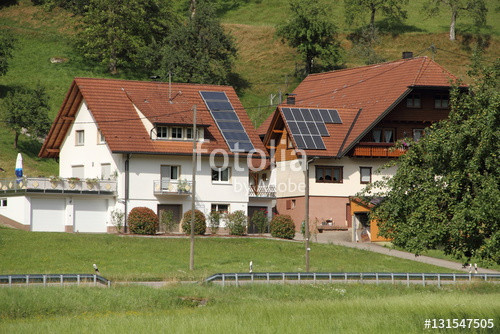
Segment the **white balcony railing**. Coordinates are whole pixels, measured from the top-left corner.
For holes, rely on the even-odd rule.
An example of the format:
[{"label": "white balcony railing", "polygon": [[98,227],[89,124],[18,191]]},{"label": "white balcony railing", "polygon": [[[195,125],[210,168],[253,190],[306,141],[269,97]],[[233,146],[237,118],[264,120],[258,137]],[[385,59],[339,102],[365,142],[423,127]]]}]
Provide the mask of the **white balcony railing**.
[{"label": "white balcony railing", "polygon": [[192,182],[184,180],[155,180],[153,185],[154,189],[154,195],[190,195],[192,192]]},{"label": "white balcony railing", "polygon": [[92,179],[86,180],[81,180],[77,178],[60,178],[56,179],[52,178],[23,178],[19,179],[0,179],[0,193],[19,192],[32,192],[55,193],[87,193],[110,194],[115,194],[117,191],[117,182],[114,180],[97,180]]},{"label": "white balcony railing", "polygon": [[270,198],[274,198],[275,196],[275,187],[270,185],[268,186],[264,186],[262,185],[257,187],[257,189],[254,188],[256,187],[251,186],[249,190],[249,197],[257,197]]}]

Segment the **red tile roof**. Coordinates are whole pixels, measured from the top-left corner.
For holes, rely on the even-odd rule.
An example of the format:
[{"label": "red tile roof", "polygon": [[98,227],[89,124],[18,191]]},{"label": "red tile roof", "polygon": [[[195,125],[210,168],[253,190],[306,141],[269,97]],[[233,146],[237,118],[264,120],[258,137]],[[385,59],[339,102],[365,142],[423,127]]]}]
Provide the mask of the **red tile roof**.
[{"label": "red tile roof", "polygon": [[226,93],[250,139],[256,149],[265,150],[247,114],[232,87],[226,86],[171,83],[151,82],[86,78],[75,78],[39,154],[42,157],[57,157],[61,145],[73,121],[82,100],[86,102],[99,128],[102,132],[110,149],[114,153],[125,153],[130,152],[156,154],[192,154],[192,142],[152,140],[135,109],[136,106],[140,111],[151,123],[178,124],[191,125],[193,118],[192,106],[197,105],[197,124],[206,127],[205,140],[201,146],[208,154],[215,149],[223,149],[231,152],[198,91],[222,91]]},{"label": "red tile roof", "polygon": [[[361,139],[362,135],[372,127],[383,117],[415,87],[448,87],[459,79],[427,57],[417,57],[419,58],[406,59],[349,69],[309,75],[293,92],[296,98],[295,107],[303,107],[333,109],[337,109],[344,124],[326,124],[331,136],[323,138],[327,150],[306,150],[308,155],[341,157]],[[294,107],[285,104],[280,107]],[[270,136],[266,135],[266,141]]]}]

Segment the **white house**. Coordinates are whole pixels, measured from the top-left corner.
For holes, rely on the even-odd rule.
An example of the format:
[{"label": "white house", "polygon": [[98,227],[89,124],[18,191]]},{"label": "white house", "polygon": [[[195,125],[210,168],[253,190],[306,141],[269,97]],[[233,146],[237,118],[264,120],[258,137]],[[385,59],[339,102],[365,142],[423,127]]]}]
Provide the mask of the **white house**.
[{"label": "white house", "polygon": [[102,232],[114,231],[110,216],[114,210],[128,212],[135,207],[148,207],[160,215],[165,210],[173,211],[175,221],[180,222],[183,213],[190,210],[192,196],[193,108],[196,107],[197,145],[196,189],[195,194],[196,208],[207,214],[212,210],[233,212],[239,210],[249,213],[262,208],[271,213],[274,202],[274,191],[269,186],[266,169],[269,165],[267,153],[233,88],[226,86],[186,84],[81,78],[75,78],[40,152],[39,157],[59,159],[60,179],[27,179],[20,183],[14,182],[0,187],[0,198],[6,198],[6,205],[0,208],[0,214],[9,219],[12,224],[35,231]]},{"label": "white house", "polygon": [[[309,75],[263,124],[258,131],[267,147],[271,147],[271,155],[276,162],[272,173],[276,175],[277,213],[288,214],[293,218],[298,230],[305,217],[305,165],[309,167],[310,224],[318,223],[320,229],[342,229],[352,227],[353,219],[368,226],[367,214],[372,204],[360,203],[355,196],[369,183],[395,174],[395,168],[379,170],[384,164],[404,153],[403,149],[393,149],[395,142],[405,138],[419,139],[424,133],[424,129],[436,121],[446,118],[449,112],[448,103],[450,86],[457,78],[427,57],[419,57],[349,69]],[[372,240],[376,239],[377,227],[372,225]]]}]

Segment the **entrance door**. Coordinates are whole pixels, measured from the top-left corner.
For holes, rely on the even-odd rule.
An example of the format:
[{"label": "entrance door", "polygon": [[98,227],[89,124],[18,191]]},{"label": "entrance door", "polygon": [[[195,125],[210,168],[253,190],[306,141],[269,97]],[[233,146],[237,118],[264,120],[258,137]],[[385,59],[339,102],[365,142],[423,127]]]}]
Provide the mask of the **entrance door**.
[{"label": "entrance door", "polygon": [[[180,225],[182,218],[182,205],[178,204],[159,204],[158,207],[158,216],[160,220],[159,231],[167,233],[172,232],[180,232]],[[171,220],[167,225],[161,222]]]},{"label": "entrance door", "polygon": [[249,220],[248,225],[248,229],[247,233],[250,234],[256,234],[259,232],[256,226],[255,227],[251,220],[251,219],[255,211],[262,210],[267,211],[267,207],[265,206],[248,206],[248,214]]}]

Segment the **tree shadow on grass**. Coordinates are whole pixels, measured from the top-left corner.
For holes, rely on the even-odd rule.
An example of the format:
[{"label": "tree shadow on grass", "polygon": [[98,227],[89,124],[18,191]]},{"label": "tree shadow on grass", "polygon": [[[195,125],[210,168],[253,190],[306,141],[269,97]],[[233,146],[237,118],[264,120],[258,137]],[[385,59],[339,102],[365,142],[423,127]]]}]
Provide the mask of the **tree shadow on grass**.
[{"label": "tree shadow on grass", "polygon": [[377,27],[380,34],[385,34],[389,35],[389,33],[393,37],[406,33],[415,32],[424,32],[425,30],[412,25],[405,24],[403,21],[393,20],[386,18],[381,20],[376,23],[376,27]]}]

